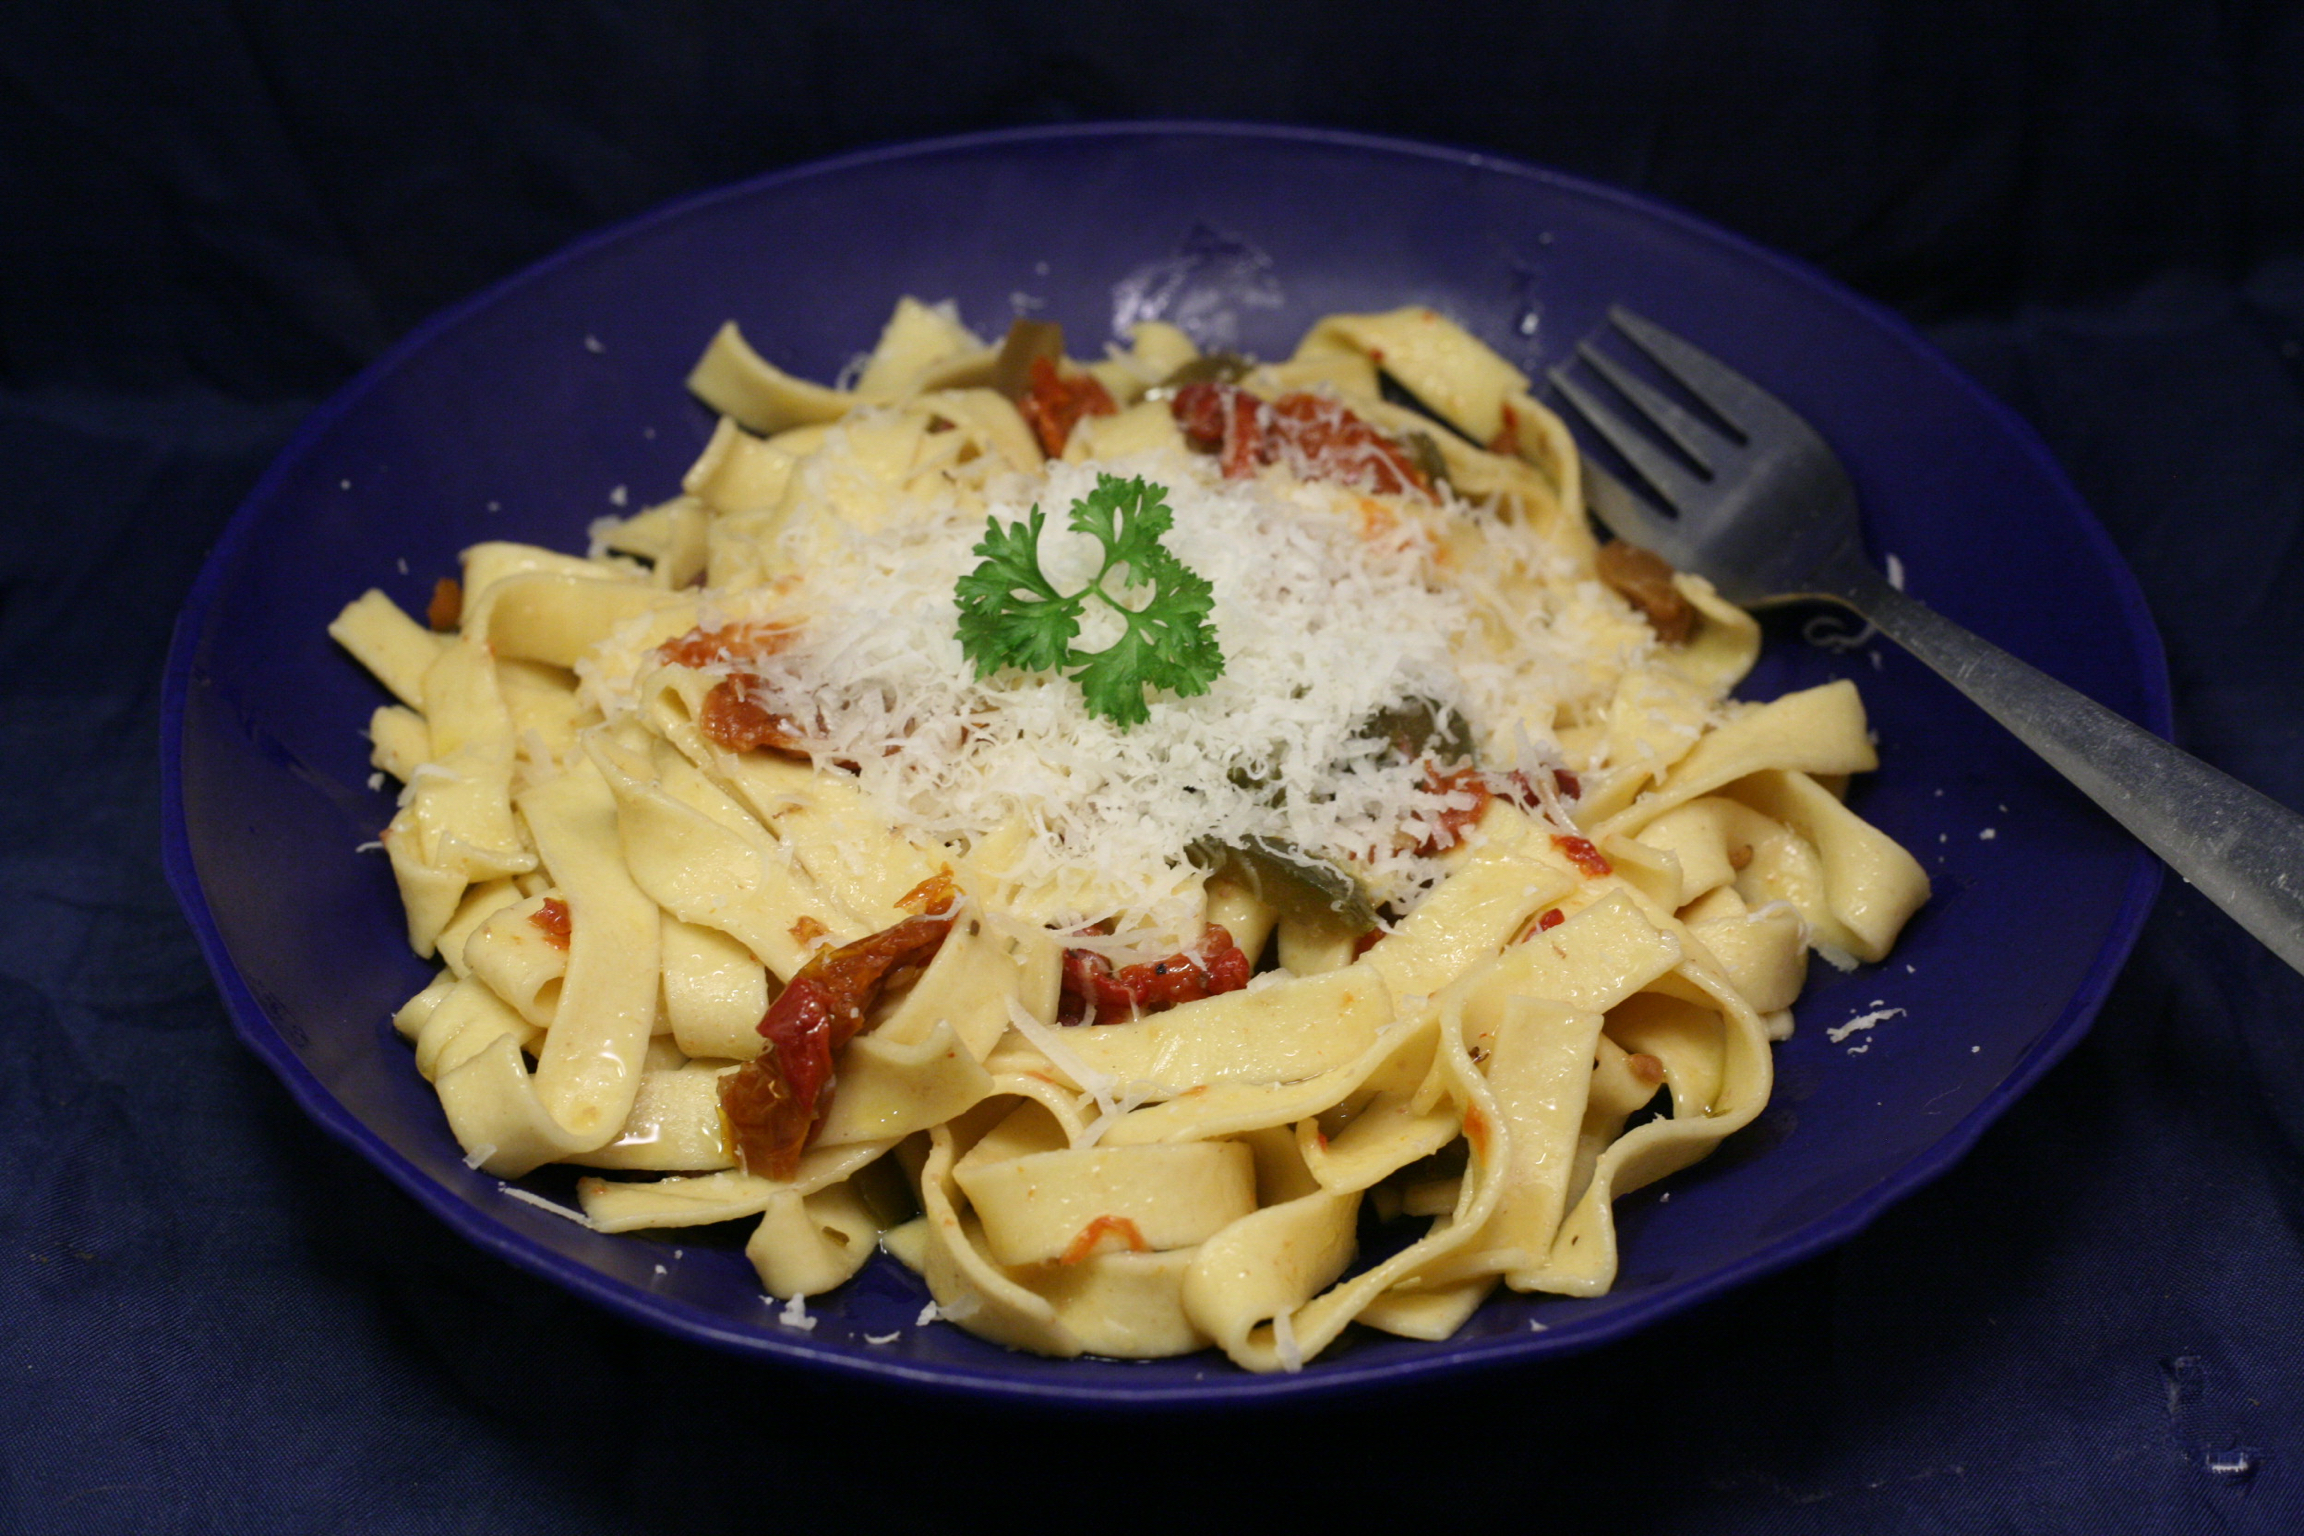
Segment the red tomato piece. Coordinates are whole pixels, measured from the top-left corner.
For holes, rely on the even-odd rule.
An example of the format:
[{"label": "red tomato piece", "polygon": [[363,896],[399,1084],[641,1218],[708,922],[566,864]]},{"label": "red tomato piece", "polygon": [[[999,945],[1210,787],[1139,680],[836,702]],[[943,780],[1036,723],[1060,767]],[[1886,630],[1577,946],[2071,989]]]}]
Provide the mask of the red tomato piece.
[{"label": "red tomato piece", "polygon": [[1059,456],[1082,417],[1117,415],[1117,406],[1103,386],[1092,374],[1061,375],[1048,357],[1034,357],[1029,365],[1029,390],[1016,404],[1021,415],[1034,431],[1044,452],[1051,457]]},{"label": "red tomato piece", "polygon": [[1251,962],[1221,925],[1209,924],[1195,950],[1180,952],[1155,962],[1133,965],[1116,970],[1108,959],[1092,950],[1069,948],[1064,957],[1059,1018],[1067,1024],[1102,1018],[1130,1018],[1245,987],[1251,975]]},{"label": "red tomato piece", "polygon": [[1285,456],[1303,477],[1363,486],[1382,494],[1396,494],[1411,488],[1429,494],[1430,480],[1398,442],[1332,399],[1306,393],[1286,394],[1268,404],[1235,385],[1201,382],[1181,387],[1171,399],[1171,411],[1189,445],[1220,455],[1223,475],[1237,479]]},{"label": "red tomato piece", "polygon": [[1469,794],[1474,802],[1467,808],[1443,808],[1438,812],[1439,830],[1420,844],[1417,851],[1424,856],[1430,856],[1456,846],[1469,828],[1477,824],[1495,793],[1486,774],[1473,766],[1442,773],[1436,765],[1426,764],[1424,787],[1433,794]]},{"label": "red tomato piece", "polygon": [[739,1168],[774,1179],[790,1179],[832,1100],[835,1055],[857,1034],[892,973],[906,966],[924,965],[936,955],[954,920],[948,916],[913,917],[854,943],[819,952],[789,982],[768,1009],[758,1027],[767,1044],[761,1055],[721,1080],[720,1101]]},{"label": "red tomato piece", "polygon": [[665,662],[697,668],[775,654],[787,647],[798,632],[795,625],[747,621],[712,629],[697,628],[658,647],[657,655]]},{"label": "red tomato piece", "polygon": [[1102,1239],[1108,1235],[1120,1238],[1132,1252],[1151,1252],[1150,1245],[1131,1218],[1106,1214],[1095,1217],[1080,1231],[1056,1261],[1063,1265],[1072,1265],[1084,1261],[1098,1251]]},{"label": "red tomato piece", "polygon": [[462,602],[461,584],[456,578],[442,577],[436,581],[434,591],[427,608],[427,626],[436,633],[458,629],[461,620]]},{"label": "red tomato piece", "polygon": [[570,909],[562,898],[546,898],[535,913],[530,914],[528,921],[543,932],[548,942],[564,952],[570,948],[572,925]]},{"label": "red tomato piece", "polygon": [[721,680],[707,695],[697,722],[707,738],[728,751],[741,751],[763,749],[794,757],[807,756],[806,747],[791,718],[768,710],[753,700],[750,693],[760,679],[739,672]]},{"label": "red tomato piece", "polygon": [[1596,878],[1613,874],[1612,863],[1585,837],[1554,834],[1552,841],[1576,868],[1586,876]]}]

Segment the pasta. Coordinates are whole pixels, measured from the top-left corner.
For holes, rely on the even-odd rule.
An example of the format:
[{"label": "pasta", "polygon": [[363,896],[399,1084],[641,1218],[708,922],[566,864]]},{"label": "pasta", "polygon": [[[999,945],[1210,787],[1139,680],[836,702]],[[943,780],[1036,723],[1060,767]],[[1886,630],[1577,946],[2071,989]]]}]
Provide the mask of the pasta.
[{"label": "pasta", "polygon": [[[330,631],[393,697],[371,720],[374,764],[405,784],[384,842],[415,948],[442,969],[394,1018],[472,1163],[505,1178],[572,1162],[586,1219],[605,1232],[757,1220],[746,1250],[770,1296],[792,1300],[837,1288],[883,1247],[923,1277],[941,1316],[991,1341],[1053,1355],[1163,1356],[1216,1347],[1250,1371],[1297,1370],[1353,1326],[1445,1339],[1495,1288],[1594,1296],[1615,1278],[1614,1201],[1697,1161],[1761,1111],[1811,949],[1840,964],[1880,960],[1929,889],[1917,862],[1842,803],[1845,779],[1877,764],[1858,696],[1842,682],[1755,704],[1728,695],[1758,654],[1757,626],[1703,583],[1589,534],[1570,439],[1504,359],[1430,309],[1327,317],[1280,363],[1208,355],[1159,322],[1084,365],[1031,322],[987,346],[944,307],[904,299],[853,378],[834,388],[788,377],[724,327],[689,381],[721,422],[674,498],[596,527],[585,557],[500,542],[472,547],[422,623],[373,590],[348,604]],[[1355,1236],[1367,1212],[1407,1224],[1396,1252],[1361,1263]],[[1018,626],[999,665],[980,648],[999,621]]]}]

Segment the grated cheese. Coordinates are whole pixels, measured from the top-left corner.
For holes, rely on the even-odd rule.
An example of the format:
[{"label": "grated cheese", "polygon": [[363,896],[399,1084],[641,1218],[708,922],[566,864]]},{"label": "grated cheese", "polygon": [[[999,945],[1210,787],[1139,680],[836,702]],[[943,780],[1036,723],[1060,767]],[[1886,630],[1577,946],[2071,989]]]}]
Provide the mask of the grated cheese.
[{"label": "grated cheese", "polygon": [[1120,1083],[1111,1075],[1090,1067],[1065,1043],[1056,1029],[1040,1021],[1014,997],[1009,996],[1008,1005],[1011,1024],[1061,1072],[1071,1079],[1076,1087],[1090,1096],[1099,1109],[1099,1125],[1119,1114],[1114,1092]]},{"label": "grated cheese", "polygon": [[514,1199],[546,1211],[588,1229],[597,1230],[595,1223],[586,1215],[506,1183],[499,1183],[500,1192]]},{"label": "grated cheese", "polygon": [[1283,1310],[1272,1319],[1275,1349],[1281,1370],[1288,1374],[1302,1373],[1304,1359],[1293,1329],[1292,1311]]},{"label": "grated cheese", "polygon": [[[1182,855],[1197,840],[1269,839],[1351,867],[1376,901],[1407,911],[1444,873],[1443,860],[1420,852],[1456,798],[1427,786],[1425,767],[1364,730],[1379,713],[1422,700],[1440,721],[1470,724],[1487,768],[1524,770],[1539,785],[1568,760],[1551,727],[1604,707],[1624,669],[1645,663],[1654,643],[1618,601],[1525,527],[1452,500],[1428,510],[1434,527],[1471,519],[1487,539],[1483,562],[1454,562],[1418,516],[1371,513],[1376,504],[1350,489],[1269,475],[1228,482],[1203,457],[1164,450],[1104,464],[1051,463],[1038,475],[994,475],[985,496],[909,502],[884,519],[807,519],[799,580],[705,594],[703,624],[797,619],[798,637],[779,653],[705,668],[758,677],[755,700],[799,724],[819,765],[850,765],[874,812],[911,841],[978,854],[979,867],[1020,895],[1007,904],[1060,927],[1116,923],[1139,954],[1194,932],[1201,876]],[[991,515],[1008,525],[1042,509],[1041,565],[1060,591],[1078,590],[1098,571],[1102,547],[1064,526],[1070,505],[1093,489],[1098,471],[1157,480],[1175,516],[1165,544],[1211,583],[1225,671],[1202,697],[1152,696],[1149,721],[1126,730],[1087,712],[1078,684],[1055,674],[976,676],[958,641],[953,594]],[[577,666],[584,694],[612,720],[631,709],[650,657],[644,624],[619,631]],[[1091,652],[1115,639],[1121,619],[1091,602],[1076,645]],[[1508,584],[1468,563],[1512,566],[1525,578]],[[812,456],[796,473],[826,473],[825,455]],[[1484,626],[1496,643],[1463,643]]]},{"label": "grated cheese", "polygon": [[1891,1018],[1904,1015],[1907,1011],[1901,1007],[1885,1008],[1856,1017],[1841,1025],[1827,1029],[1826,1034],[1830,1043],[1839,1044],[1855,1032],[1869,1030]]}]

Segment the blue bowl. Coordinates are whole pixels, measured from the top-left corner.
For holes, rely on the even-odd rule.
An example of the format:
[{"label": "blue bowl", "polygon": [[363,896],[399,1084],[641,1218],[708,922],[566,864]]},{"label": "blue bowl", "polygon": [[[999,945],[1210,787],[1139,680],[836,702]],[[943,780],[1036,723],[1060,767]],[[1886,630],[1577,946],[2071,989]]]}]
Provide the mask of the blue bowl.
[{"label": "blue bowl", "polygon": [[[1746,697],[1853,676],[1870,708],[1885,765],[1853,792],[1859,810],[1922,857],[1937,892],[1884,965],[1811,979],[1768,1111],[1707,1162],[1619,1205],[1623,1270],[1612,1293],[1588,1300],[1500,1295],[1443,1344],[1355,1332],[1296,1376],[1250,1377],[1214,1354],[1154,1363],[1040,1360],[917,1319],[926,1290],[886,1256],[813,1307],[814,1331],[782,1326],[734,1244],[598,1235],[511,1197],[463,1159],[387,1015],[430,974],[408,948],[389,870],[364,844],[391,815],[390,789],[372,789],[362,729],[381,692],[323,633],[339,606],[373,584],[417,612],[466,544],[501,537],[579,549],[593,518],[669,495],[712,425],[681,384],[706,338],[732,316],[762,353],[800,375],[827,378],[872,341],[896,295],[954,299],[979,331],[996,332],[1018,308],[1062,322],[1080,354],[1135,318],[1175,318],[1209,341],[1278,356],[1322,313],[1432,304],[1539,377],[1619,301],[1693,338],[1802,411],[1841,452],[1861,495],[1875,552],[1898,557],[1917,596],[2103,702],[2165,734],[2170,706],[2159,644],[2130,574],[2034,436],[1901,322],[1797,264],[1643,199],[1491,156],[1336,133],[1201,125],[1039,129],[883,149],[787,171],[678,204],[576,245],[423,326],[313,415],[228,526],[181,615],[164,684],[166,866],[238,1030],[310,1114],[471,1241],[627,1317],[721,1348],[845,1375],[1041,1401],[1210,1404],[1344,1391],[1592,1347],[1838,1242],[1955,1160],[2088,1026],[2150,907],[2159,866],[1971,705],[1892,648],[1823,649],[1775,631]],[[1826,1029],[1879,1006],[1905,1012],[1835,1044]],[[525,1187],[567,1203],[572,1176],[548,1170]]]}]

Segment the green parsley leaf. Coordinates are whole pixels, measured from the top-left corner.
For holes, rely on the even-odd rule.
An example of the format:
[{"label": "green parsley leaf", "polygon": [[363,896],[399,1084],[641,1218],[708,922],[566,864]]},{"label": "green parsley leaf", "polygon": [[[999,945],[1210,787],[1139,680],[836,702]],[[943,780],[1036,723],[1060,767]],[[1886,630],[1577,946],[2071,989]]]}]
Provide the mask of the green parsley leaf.
[{"label": "green parsley leaf", "polygon": [[[961,645],[981,678],[1006,665],[1039,672],[1073,668],[1089,710],[1126,727],[1148,719],[1147,687],[1186,696],[1204,694],[1225,663],[1210,622],[1213,588],[1160,541],[1172,525],[1172,513],[1157,482],[1100,475],[1095,490],[1072,506],[1068,526],[1097,540],[1106,554],[1101,569],[1086,587],[1069,595],[1058,593],[1038,565],[1037,548],[1045,517],[1035,504],[1026,520],[1003,527],[994,518],[974,551],[982,563],[959,580],[956,590]],[[1084,652],[1074,646],[1084,605],[1092,597],[1121,614],[1127,627],[1118,641],[1102,651]],[[1121,599],[1132,589],[1149,589],[1150,597],[1136,607]]]},{"label": "green parsley leaf", "polygon": [[1029,671],[1057,669],[1066,663],[1077,631],[1083,596],[1061,597],[1039,568],[1036,550],[1045,519],[1036,504],[1025,521],[1002,527],[995,518],[988,521],[986,537],[972,550],[983,562],[959,580],[956,591],[964,653],[975,662],[979,678],[1006,665]]}]

